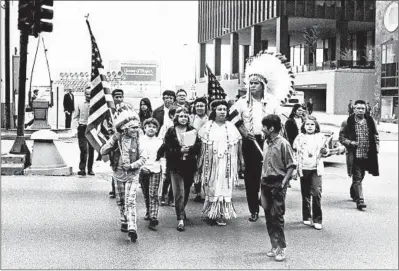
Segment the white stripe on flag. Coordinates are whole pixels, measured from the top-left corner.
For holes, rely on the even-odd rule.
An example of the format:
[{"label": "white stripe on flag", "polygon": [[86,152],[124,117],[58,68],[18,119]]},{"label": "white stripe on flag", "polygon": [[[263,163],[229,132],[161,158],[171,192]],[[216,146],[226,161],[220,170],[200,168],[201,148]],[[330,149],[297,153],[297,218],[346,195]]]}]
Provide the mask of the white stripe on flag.
[{"label": "white stripe on flag", "polygon": [[101,80],[100,76],[97,76],[96,78],[91,81],[91,90],[93,90],[100,82],[101,84]]},{"label": "white stripe on flag", "polygon": [[106,74],[103,68],[98,68],[98,71],[100,75],[104,75],[105,77]]},{"label": "white stripe on flag", "polygon": [[98,109],[89,116],[88,121],[88,125],[89,125],[104,114],[108,109],[108,107],[106,103]]},{"label": "white stripe on flag", "polygon": [[108,81],[104,81],[102,82],[103,88],[106,88],[111,89],[110,84]]},{"label": "white stripe on flag", "polygon": [[104,93],[103,90],[102,90],[98,92],[95,96],[90,99],[90,107],[94,106],[100,99],[104,97]]},{"label": "white stripe on flag", "polygon": [[105,94],[105,100],[108,102],[113,102],[113,98],[111,94]]},{"label": "white stripe on flag", "polygon": [[238,122],[240,119],[240,118],[241,117],[237,116],[233,118],[230,122],[234,124]]}]

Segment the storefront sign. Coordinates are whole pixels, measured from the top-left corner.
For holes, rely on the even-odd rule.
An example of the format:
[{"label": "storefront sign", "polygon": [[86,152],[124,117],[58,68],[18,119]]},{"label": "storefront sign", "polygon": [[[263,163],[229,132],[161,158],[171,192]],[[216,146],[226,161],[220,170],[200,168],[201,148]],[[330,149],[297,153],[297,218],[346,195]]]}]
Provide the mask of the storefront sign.
[{"label": "storefront sign", "polygon": [[121,70],[124,75],[122,78],[123,81],[156,81],[156,76],[157,68],[155,67],[132,66],[123,66],[122,65]]}]

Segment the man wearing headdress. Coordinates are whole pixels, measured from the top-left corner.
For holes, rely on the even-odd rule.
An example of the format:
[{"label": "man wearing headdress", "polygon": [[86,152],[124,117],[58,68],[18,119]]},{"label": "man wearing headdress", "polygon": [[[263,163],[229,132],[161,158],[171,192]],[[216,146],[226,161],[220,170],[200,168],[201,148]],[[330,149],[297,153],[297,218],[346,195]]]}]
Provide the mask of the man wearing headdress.
[{"label": "man wearing headdress", "polygon": [[293,78],[292,74],[288,69],[287,59],[280,54],[265,53],[250,58],[246,65],[246,80],[247,94],[239,98],[235,104],[229,109],[230,115],[229,120],[235,123],[243,138],[242,143],[244,162],[245,166],[244,179],[249,210],[251,215],[248,221],[255,222],[259,219],[259,195],[261,177],[262,161],[263,160],[261,148],[263,147],[264,139],[262,131],[262,119],[269,114],[278,114],[281,105],[292,92],[293,86]]}]

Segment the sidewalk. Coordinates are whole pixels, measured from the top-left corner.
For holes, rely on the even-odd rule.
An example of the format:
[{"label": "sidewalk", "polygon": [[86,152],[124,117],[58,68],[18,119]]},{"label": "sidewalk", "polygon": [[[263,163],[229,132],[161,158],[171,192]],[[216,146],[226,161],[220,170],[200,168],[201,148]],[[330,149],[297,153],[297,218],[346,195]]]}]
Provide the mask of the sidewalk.
[{"label": "sidewalk", "polygon": [[[320,124],[329,125],[337,127],[340,127],[342,123],[348,116],[349,115],[339,115],[329,114],[322,112],[313,112],[313,114],[312,115],[316,117]],[[398,134],[398,124],[380,122],[379,126],[378,124],[376,129],[380,132],[384,132]]]}]

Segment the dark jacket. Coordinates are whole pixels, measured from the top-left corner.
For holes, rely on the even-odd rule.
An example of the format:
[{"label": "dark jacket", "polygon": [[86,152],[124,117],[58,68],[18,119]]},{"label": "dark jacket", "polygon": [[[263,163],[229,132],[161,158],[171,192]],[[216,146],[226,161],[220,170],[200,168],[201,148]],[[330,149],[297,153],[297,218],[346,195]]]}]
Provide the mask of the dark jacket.
[{"label": "dark jacket", "polygon": [[[342,123],[339,135],[339,139],[340,143],[346,147],[347,168],[348,174],[351,178],[352,175],[353,165],[356,153],[356,147],[350,145],[351,140],[357,142],[357,138],[355,128],[355,115],[351,115]],[[365,115],[365,117],[369,131],[369,145],[368,158],[366,162],[366,170],[374,176],[379,176],[378,153],[379,137],[374,120],[369,116]]]},{"label": "dark jacket", "polygon": [[164,119],[164,105],[163,105],[159,107],[153,111],[152,116],[154,118],[158,121],[159,125],[159,128],[157,134],[159,133],[161,127],[162,127]]},{"label": "dark jacket", "polygon": [[307,110],[309,111],[313,111],[313,103],[307,102]]},{"label": "dark jacket", "polygon": [[[66,93],[64,96],[63,104],[64,108],[64,112],[66,111],[72,113],[74,110],[75,112],[74,101],[74,96],[71,92],[71,96],[69,93]],[[72,94],[72,99],[71,97]]]},{"label": "dark jacket", "polygon": [[[181,146],[177,137],[176,131],[174,126],[169,128],[165,135],[165,141],[164,145],[166,161],[167,162],[167,166],[170,170],[178,172],[185,175],[185,176],[194,174],[197,168],[196,166],[197,162],[197,158],[196,157],[200,150],[201,146],[201,142],[197,135],[197,137],[194,146],[190,147],[189,153],[184,161],[183,158],[183,154],[181,151],[182,146]],[[190,125],[187,129],[187,131],[196,130],[192,127]]]},{"label": "dark jacket", "polygon": [[289,142],[291,146],[292,146],[295,139],[298,134],[298,129],[300,129],[300,127],[297,127],[296,121],[292,118],[288,118],[286,122],[285,123],[285,127],[287,139]]}]

